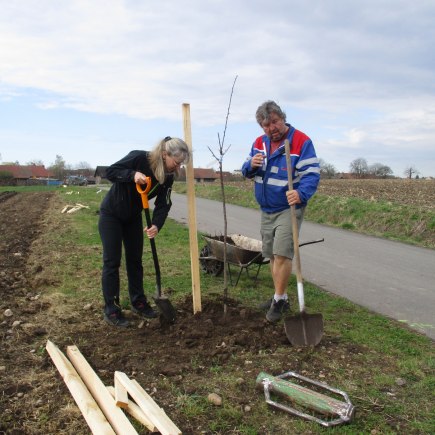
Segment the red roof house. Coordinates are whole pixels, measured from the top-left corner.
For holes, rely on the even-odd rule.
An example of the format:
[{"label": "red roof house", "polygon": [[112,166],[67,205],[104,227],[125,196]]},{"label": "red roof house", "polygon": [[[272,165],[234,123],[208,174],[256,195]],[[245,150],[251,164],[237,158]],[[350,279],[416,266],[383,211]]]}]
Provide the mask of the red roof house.
[{"label": "red roof house", "polygon": [[27,179],[45,179],[50,177],[51,175],[47,169],[42,165],[0,165],[0,174],[10,176],[16,185],[25,185]]},{"label": "red roof house", "polygon": [[20,165],[0,165],[0,172],[4,172],[9,173],[16,179],[41,178],[47,178],[51,175],[43,165],[28,165],[24,166]]}]

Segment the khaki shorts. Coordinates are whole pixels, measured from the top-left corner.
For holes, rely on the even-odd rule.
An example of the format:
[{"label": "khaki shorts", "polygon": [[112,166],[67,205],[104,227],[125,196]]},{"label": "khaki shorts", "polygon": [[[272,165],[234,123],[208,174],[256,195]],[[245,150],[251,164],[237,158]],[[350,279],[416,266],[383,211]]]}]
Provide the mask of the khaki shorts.
[{"label": "khaki shorts", "polygon": [[[270,258],[275,255],[277,255],[293,259],[294,253],[293,234],[292,230],[291,211],[289,209],[283,211],[271,214],[263,212],[262,211],[261,216],[262,254],[264,258]],[[302,207],[296,210],[296,214],[299,232],[300,231],[305,209],[305,207]]]}]

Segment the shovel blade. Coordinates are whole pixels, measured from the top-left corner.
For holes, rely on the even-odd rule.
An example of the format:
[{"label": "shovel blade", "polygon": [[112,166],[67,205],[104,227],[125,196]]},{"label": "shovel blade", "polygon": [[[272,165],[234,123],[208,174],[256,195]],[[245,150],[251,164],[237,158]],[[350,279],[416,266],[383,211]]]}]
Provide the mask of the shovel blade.
[{"label": "shovel blade", "polygon": [[167,321],[171,323],[175,323],[176,317],[176,311],[169,299],[163,296],[159,296],[161,297],[153,297],[154,301],[160,312],[165,319]]},{"label": "shovel blade", "polygon": [[319,344],[323,335],[323,318],[321,314],[309,314],[302,312],[295,316],[284,319],[285,333],[290,343],[294,346],[315,346]]}]

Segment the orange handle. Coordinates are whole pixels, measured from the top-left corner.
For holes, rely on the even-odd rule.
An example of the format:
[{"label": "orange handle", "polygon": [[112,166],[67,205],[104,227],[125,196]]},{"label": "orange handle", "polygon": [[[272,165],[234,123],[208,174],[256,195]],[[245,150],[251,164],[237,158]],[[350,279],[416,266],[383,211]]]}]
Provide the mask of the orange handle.
[{"label": "orange handle", "polygon": [[146,186],[144,190],[140,184],[136,183],[136,189],[137,191],[141,196],[143,207],[144,209],[148,209],[149,207],[148,199],[148,195],[147,195],[151,188],[151,179],[150,177],[146,177],[146,181],[145,182]]}]

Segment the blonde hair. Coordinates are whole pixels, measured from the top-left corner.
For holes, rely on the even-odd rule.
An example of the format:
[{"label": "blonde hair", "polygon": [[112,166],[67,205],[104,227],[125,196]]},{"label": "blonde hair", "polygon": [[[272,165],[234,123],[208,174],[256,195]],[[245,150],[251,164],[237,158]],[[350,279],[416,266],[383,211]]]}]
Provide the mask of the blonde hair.
[{"label": "blonde hair", "polygon": [[[163,152],[166,151],[167,155],[176,158],[184,163],[188,163],[191,157],[191,154],[187,144],[181,139],[168,136],[158,142],[158,143],[150,153],[150,165],[154,175],[160,184],[164,183],[166,176],[165,166],[163,156]],[[176,171],[178,174],[178,167]]]}]

